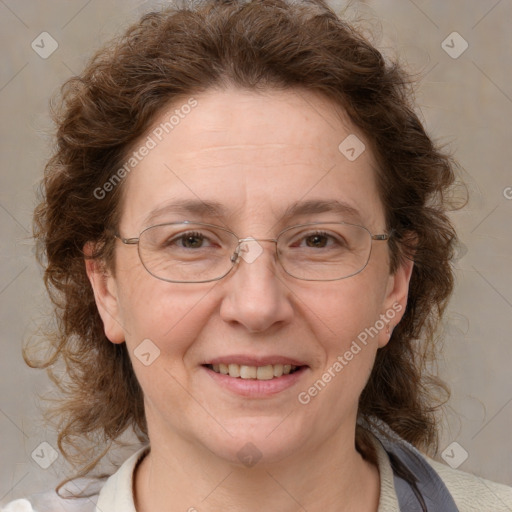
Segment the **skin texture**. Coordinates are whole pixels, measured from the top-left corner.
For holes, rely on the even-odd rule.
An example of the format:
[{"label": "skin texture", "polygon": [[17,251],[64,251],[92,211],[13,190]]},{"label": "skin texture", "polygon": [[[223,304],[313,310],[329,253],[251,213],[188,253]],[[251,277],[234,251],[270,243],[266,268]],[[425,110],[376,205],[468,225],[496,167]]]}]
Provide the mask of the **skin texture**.
[{"label": "skin texture", "polygon": [[[377,511],[380,481],[377,468],[362,459],[354,444],[358,399],[369,376],[377,350],[386,344],[390,336],[384,328],[305,406],[297,401],[298,393],[306,390],[345,352],[364,329],[374,325],[381,315],[399,304],[404,312],[412,264],[407,262],[390,276],[387,242],[374,242],[369,263],[362,272],[350,278],[328,282],[307,282],[289,277],[276,262],[273,242],[259,242],[265,251],[253,263],[242,262],[223,280],[199,284],[175,284],[156,279],[143,268],[135,247],[117,243],[115,276],[88,260],[87,268],[106,333],[112,343],[127,342],[136,374],[144,392],[151,451],[138,468],[134,486],[137,511],[162,510],[269,510],[296,511],[302,506],[309,511]],[[352,163],[337,148],[350,133],[365,139],[327,99],[306,91],[272,91],[257,93],[232,88],[195,95],[198,104],[136,167],[126,179],[122,215],[119,230],[123,237],[136,237],[147,225],[182,220],[195,220],[226,226],[241,237],[270,238],[289,225],[307,222],[344,220],[334,213],[309,214],[283,222],[282,211],[296,201],[315,199],[344,201],[359,211],[360,222],[373,233],[385,233],[384,213],[375,181],[375,163],[369,147]],[[230,354],[281,355],[299,359],[309,366],[293,387],[265,399],[239,396],[219,387],[200,364],[212,358]],[[148,213],[176,199],[217,200],[229,210],[224,218],[166,213],[147,223]],[[136,347],[147,337],[159,348],[160,356],[148,367],[132,355]],[[249,442],[256,446],[262,457],[251,469],[242,464],[236,453]],[[154,126],[169,118],[175,105],[155,120]],[[396,313],[390,327],[397,324],[402,313]]]}]

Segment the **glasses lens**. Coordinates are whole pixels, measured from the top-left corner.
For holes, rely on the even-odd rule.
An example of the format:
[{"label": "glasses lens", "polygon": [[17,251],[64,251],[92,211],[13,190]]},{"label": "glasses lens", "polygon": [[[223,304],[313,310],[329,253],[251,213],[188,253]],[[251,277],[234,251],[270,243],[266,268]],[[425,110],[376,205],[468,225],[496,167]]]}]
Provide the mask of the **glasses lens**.
[{"label": "glasses lens", "polygon": [[281,263],[285,271],[294,277],[305,280],[335,280],[349,277],[360,272],[367,265],[371,250],[371,234],[365,227],[342,223],[324,223],[293,227],[283,232],[279,238],[278,245],[278,252]]},{"label": "glasses lens", "polygon": [[232,265],[230,258],[237,246],[237,238],[229,232],[219,227],[204,224],[182,223],[156,225],[148,228],[141,233],[139,243],[139,251],[141,260],[148,272],[159,279],[178,282],[199,282],[213,280],[223,276],[231,269]]}]

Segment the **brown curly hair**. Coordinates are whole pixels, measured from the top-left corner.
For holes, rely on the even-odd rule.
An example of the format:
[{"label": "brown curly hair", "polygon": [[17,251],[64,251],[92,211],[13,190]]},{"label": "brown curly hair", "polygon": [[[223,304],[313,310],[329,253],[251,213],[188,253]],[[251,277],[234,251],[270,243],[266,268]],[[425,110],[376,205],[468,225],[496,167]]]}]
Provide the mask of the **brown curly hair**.
[{"label": "brown curly hair", "polygon": [[[106,338],[84,265],[84,243],[93,241],[97,250],[92,257],[112,268],[113,243],[108,231],[117,226],[122,202],[122,183],[100,200],[95,194],[123,164],[126,156],[162,110],[184,97],[229,85],[251,90],[300,89],[317,92],[343,108],[368,140],[378,165],[377,177],[388,229],[394,233],[389,243],[392,273],[403,259],[415,257],[406,312],[387,345],[378,351],[372,373],[360,398],[359,416],[366,419],[376,415],[410,443],[427,451],[437,450],[438,412],[449,389],[427,367],[438,351],[437,327],[453,287],[452,258],[456,234],[447,216],[456,165],[452,157],[430,139],[414,110],[412,80],[397,62],[388,62],[370,42],[320,0],[294,2],[283,0],[223,1],[208,0],[181,8],[171,7],[144,15],[137,23],[94,55],[81,75],[69,79],[62,87],[58,108],[53,111],[57,128],[55,152],[46,165],[40,201],[34,216],[34,233],[49,295],[55,307],[56,324],[45,340],[52,346],[49,358],[36,361],[25,358],[32,367],[46,368],[64,394],[53,414],[58,418],[58,444],[65,457],[86,475],[123,432],[133,429],[141,441],[148,439],[142,392],[135,376],[125,344],[113,344]],[[362,454],[372,460],[371,444],[364,429],[356,427],[356,446]],[[59,362],[65,364],[65,376],[58,379],[53,369]],[[96,447],[96,455],[91,458],[91,448]]]}]

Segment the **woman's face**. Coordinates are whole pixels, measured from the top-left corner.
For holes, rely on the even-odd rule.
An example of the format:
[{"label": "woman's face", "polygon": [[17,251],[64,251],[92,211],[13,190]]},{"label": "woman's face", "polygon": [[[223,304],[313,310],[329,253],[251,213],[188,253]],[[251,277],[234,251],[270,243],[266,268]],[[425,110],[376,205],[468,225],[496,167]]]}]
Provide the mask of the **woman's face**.
[{"label": "woman's face", "polygon": [[[396,326],[404,310],[411,265],[405,265],[390,276],[388,247],[386,241],[374,241],[370,260],[363,272],[346,279],[325,282],[297,280],[284,272],[275,258],[275,243],[267,241],[258,242],[264,251],[253,260],[244,258],[224,279],[206,283],[172,283],[155,278],[141,265],[136,246],[116,242],[116,274],[103,280],[92,264],[87,265],[108,338],[115,343],[126,342],[144,397],[151,444],[180,441],[223,459],[240,463],[246,454],[271,462],[299,453],[306,454],[339,434],[353,435],[359,397],[369,377],[377,349],[388,342],[387,324]],[[226,226],[240,237],[273,238],[286,227],[302,223],[347,221],[366,226],[374,235],[385,232],[384,214],[375,177],[373,157],[361,133],[346,119],[342,120],[328,100],[306,91],[269,92],[264,94],[232,89],[195,95],[196,105],[190,109],[177,104],[165,111],[136,146],[138,164],[127,174],[119,232],[124,238],[135,237],[149,225],[187,220]],[[205,365],[224,363],[252,366],[294,364],[301,367],[298,372],[268,380],[246,379],[220,374]],[[285,219],[285,210],[308,201],[335,202],[345,206],[338,211],[310,211]],[[172,207],[173,203],[184,200],[221,205],[222,212],[181,211]],[[269,377],[267,367],[259,375]],[[144,144],[151,149],[139,151]]]}]

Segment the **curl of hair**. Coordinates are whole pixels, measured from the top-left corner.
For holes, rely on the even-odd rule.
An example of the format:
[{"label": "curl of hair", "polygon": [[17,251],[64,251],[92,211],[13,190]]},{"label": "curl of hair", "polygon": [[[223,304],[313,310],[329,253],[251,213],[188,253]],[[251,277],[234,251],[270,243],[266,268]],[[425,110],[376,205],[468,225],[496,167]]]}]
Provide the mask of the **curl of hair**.
[{"label": "curl of hair", "polygon": [[[450,263],[456,236],[448,219],[449,191],[454,182],[454,161],[431,141],[413,109],[411,79],[396,62],[389,63],[363,36],[320,1],[257,0],[244,2],[207,0],[188,8],[169,8],[147,14],[120,36],[95,54],[82,73],[63,84],[59,106],[53,111],[57,128],[55,152],[46,165],[40,200],[34,214],[34,233],[48,291],[55,308],[56,325],[47,339],[53,351],[44,361],[25,360],[34,367],[47,368],[50,373],[57,362],[65,363],[65,377],[54,378],[64,394],[53,414],[58,418],[59,447],[67,459],[86,474],[101,458],[89,459],[92,443],[107,447],[131,427],[141,440],[147,440],[142,391],[136,379],[125,344],[115,345],[106,338],[85,268],[84,244],[95,242],[94,259],[112,268],[113,243],[108,230],[117,224],[122,203],[122,183],[100,200],[93,193],[115,175],[137,140],[144,135],[162,109],[200,92],[232,85],[254,91],[274,89],[315,91],[345,110],[368,140],[378,165],[377,177],[388,229],[393,231],[390,247],[392,272],[404,258],[414,258],[408,305],[387,346],[378,351],[373,371],[359,401],[359,415],[365,418],[378,417],[415,446],[428,450],[437,445],[437,415],[443,394],[449,396],[448,387],[427,369],[438,348],[436,329],[453,287],[453,273]],[[368,459],[374,458],[366,432],[356,428],[356,447]]]}]

